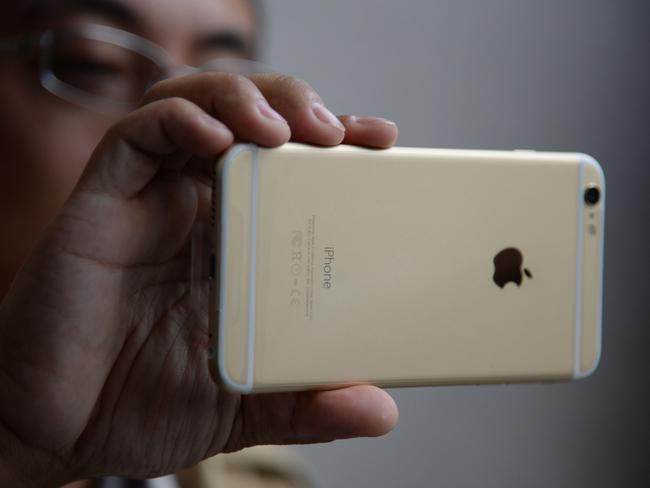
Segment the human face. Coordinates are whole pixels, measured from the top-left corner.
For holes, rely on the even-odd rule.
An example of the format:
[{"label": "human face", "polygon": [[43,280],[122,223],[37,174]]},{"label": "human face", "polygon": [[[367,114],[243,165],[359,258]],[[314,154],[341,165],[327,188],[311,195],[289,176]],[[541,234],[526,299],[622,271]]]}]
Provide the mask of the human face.
[{"label": "human face", "polygon": [[[35,56],[1,55],[0,61],[0,149],[3,155],[0,172],[0,298],[4,295],[17,270],[46,225],[58,211],[77,181],[92,151],[110,126],[117,121],[115,116],[102,115],[66,102],[47,92],[39,84]],[[254,13],[248,0],[31,0],[27,2],[1,3],[6,13],[0,23],[0,35],[4,37],[50,28],[70,26],[91,22],[127,30],[147,38],[165,48],[178,63],[197,65],[216,56],[248,56],[252,51],[256,27]]]}]

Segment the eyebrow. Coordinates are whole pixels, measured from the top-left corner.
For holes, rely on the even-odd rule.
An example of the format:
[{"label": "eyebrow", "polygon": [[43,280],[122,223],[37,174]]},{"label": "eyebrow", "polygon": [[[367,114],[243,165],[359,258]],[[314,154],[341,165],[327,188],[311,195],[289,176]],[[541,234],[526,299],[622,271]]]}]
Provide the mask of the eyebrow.
[{"label": "eyebrow", "polygon": [[[24,11],[23,17],[27,22],[48,21],[58,20],[69,15],[80,14],[97,14],[105,17],[119,24],[127,26],[133,30],[139,30],[145,23],[137,12],[117,0],[32,0]],[[203,35],[194,43],[196,48],[204,50],[217,49],[229,50],[248,58],[256,57],[256,42],[238,30],[225,28],[225,29]]]},{"label": "eyebrow", "polygon": [[250,56],[253,52],[252,42],[248,41],[245,35],[238,31],[229,29],[225,29],[213,33],[201,36],[195,44],[198,49],[223,49],[233,51],[242,55]]},{"label": "eyebrow", "polygon": [[117,23],[135,27],[142,26],[142,19],[131,9],[124,4],[114,0],[36,0],[31,2],[24,12],[23,18],[29,22],[34,22],[40,20],[57,20],[63,17],[73,14],[97,14],[109,18]]}]

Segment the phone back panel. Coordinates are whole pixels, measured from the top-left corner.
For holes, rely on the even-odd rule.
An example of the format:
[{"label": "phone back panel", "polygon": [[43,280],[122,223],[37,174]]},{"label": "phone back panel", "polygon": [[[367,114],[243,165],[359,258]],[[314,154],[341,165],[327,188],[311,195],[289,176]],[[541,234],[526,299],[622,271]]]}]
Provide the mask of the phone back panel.
[{"label": "phone back panel", "polygon": [[[277,149],[241,148],[222,165],[222,224],[220,233],[222,277],[219,304],[218,374],[227,386],[237,391],[272,391],[366,382],[387,386],[573,379],[591,370],[598,359],[600,343],[600,301],[602,245],[602,201],[597,210],[584,206],[582,195],[589,180],[603,188],[602,174],[593,160],[580,154],[416,149],[367,150],[344,146],[328,149],[289,144]],[[587,225],[597,226],[596,234],[587,234]]]}]

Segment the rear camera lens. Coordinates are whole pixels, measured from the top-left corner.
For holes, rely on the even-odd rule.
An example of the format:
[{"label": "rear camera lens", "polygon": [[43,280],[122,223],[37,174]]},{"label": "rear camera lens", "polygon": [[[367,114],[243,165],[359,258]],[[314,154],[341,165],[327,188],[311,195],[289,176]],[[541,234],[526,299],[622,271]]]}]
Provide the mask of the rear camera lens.
[{"label": "rear camera lens", "polygon": [[600,198],[600,190],[596,187],[590,187],[585,190],[584,197],[585,203],[590,206],[594,206],[599,202]]}]

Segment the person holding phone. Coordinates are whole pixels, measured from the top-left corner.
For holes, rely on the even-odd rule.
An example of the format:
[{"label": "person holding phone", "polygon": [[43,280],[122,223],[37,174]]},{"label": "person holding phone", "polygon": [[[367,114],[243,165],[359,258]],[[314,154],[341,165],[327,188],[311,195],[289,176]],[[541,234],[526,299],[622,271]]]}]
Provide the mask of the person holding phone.
[{"label": "person holding phone", "polygon": [[383,435],[395,426],[398,411],[390,396],[376,387],[360,386],[330,391],[244,396],[224,392],[212,380],[207,367],[208,324],[193,317],[189,294],[190,230],[209,205],[210,172],[215,160],[237,140],[272,147],[291,141],[327,146],[344,143],[380,148],[392,147],[398,134],[394,123],[377,117],[333,116],[315,90],[300,79],[266,72],[253,62],[258,24],[253,6],[246,0],[33,0],[0,4],[0,146],[4,155],[0,170],[0,414],[0,486],[46,487],[108,475],[145,479],[172,473],[221,452],[232,452],[251,445],[325,442],[342,438]]}]

